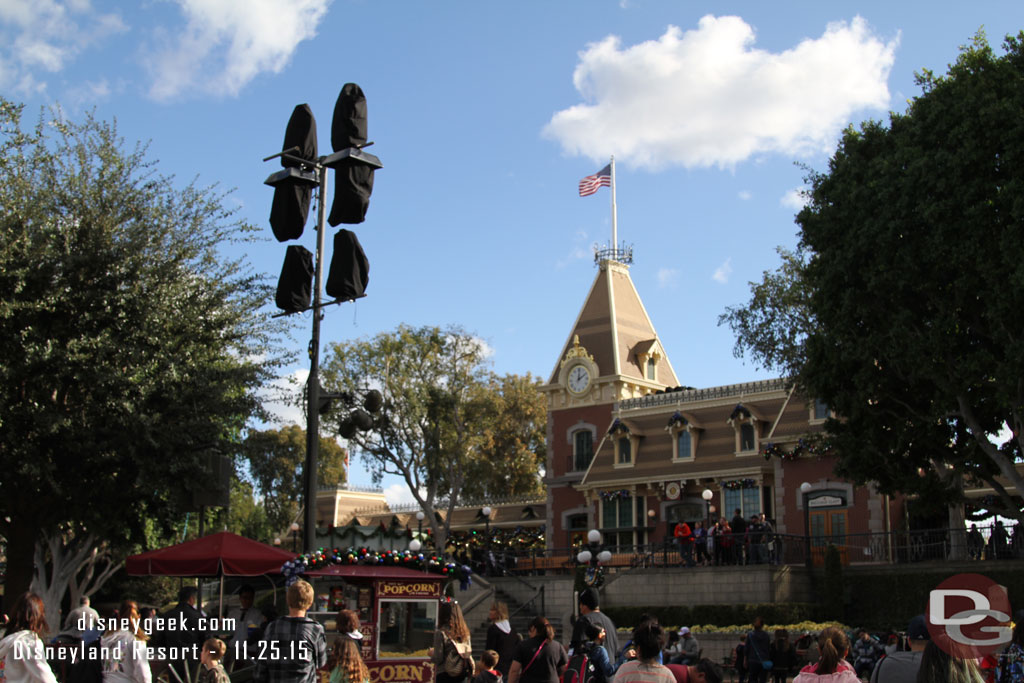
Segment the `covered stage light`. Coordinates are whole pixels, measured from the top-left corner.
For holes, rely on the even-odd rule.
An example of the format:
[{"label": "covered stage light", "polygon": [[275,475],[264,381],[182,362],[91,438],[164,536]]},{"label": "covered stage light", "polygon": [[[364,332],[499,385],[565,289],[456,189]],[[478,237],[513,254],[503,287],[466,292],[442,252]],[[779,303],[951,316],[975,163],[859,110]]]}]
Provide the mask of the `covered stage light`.
[{"label": "covered stage light", "polygon": [[331,226],[342,224],[358,224],[364,221],[373,187],[374,170],[383,166],[377,157],[364,151],[363,148],[373,143],[367,143],[367,116],[366,99],[360,87],[352,82],[344,85],[336,103],[332,125],[332,147],[335,152],[324,160],[324,164],[335,171],[335,193],[328,221]]},{"label": "covered stage light", "polygon": [[307,309],[311,306],[312,285],[314,273],[313,253],[299,245],[289,245],[286,250],[286,254],[276,293],[275,302],[278,307],[287,313],[296,313]]},{"label": "covered stage light", "polygon": [[340,229],[335,236],[332,256],[325,291],[330,296],[341,301],[351,300],[364,296],[368,281],[369,262],[355,234],[349,230]]},{"label": "covered stage light", "polygon": [[275,188],[270,217],[270,223],[275,237],[282,242],[301,237],[308,216],[313,188],[318,184],[317,176],[312,170],[317,158],[316,123],[310,107],[306,104],[296,105],[289,120],[280,157],[284,170],[270,176],[265,182]]}]

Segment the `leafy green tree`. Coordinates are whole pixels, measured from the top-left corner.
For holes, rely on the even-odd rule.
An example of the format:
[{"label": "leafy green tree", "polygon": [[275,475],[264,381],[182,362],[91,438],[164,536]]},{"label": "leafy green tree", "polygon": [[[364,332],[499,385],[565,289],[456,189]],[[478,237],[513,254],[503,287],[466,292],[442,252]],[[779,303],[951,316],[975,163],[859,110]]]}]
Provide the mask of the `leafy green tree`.
[{"label": "leafy green tree", "polygon": [[[306,430],[296,425],[288,425],[279,430],[251,431],[246,438],[243,447],[251,478],[256,485],[258,494],[262,499],[266,520],[270,528],[279,532],[287,528],[299,513],[299,501],[303,499],[304,491],[303,476],[306,453]],[[332,486],[345,483],[348,452],[333,439],[321,437],[318,452],[318,484]]]},{"label": "leafy green tree", "polygon": [[[1005,39],[1005,55],[996,55],[980,32],[943,77],[924,71],[917,79],[923,91],[902,114],[892,114],[888,125],[873,121],[845,132],[826,173],[810,173],[809,203],[798,215],[800,250],[784,257],[783,267],[752,287],[753,297],[747,306],[730,310],[721,318],[737,332],[738,350],[795,378],[810,394],[827,402],[842,417],[826,422],[840,458],[838,473],[861,482],[874,481],[882,492],[919,493],[921,499],[941,504],[962,500],[964,482],[992,487],[999,499],[990,510],[1024,520],[1018,498],[1024,494],[1024,479],[1017,469],[1024,451],[1024,258],[1024,52],[1024,33]],[[1007,426],[1012,437],[1000,446],[993,438]]]},{"label": "leafy green tree", "polygon": [[65,538],[88,539],[124,548],[145,539],[145,524],[154,519],[166,529],[191,506],[191,492],[204,478],[201,466],[211,454],[232,455],[237,449],[237,435],[250,417],[263,415],[257,390],[282,366],[278,324],[261,311],[270,289],[240,261],[225,258],[220,250],[227,244],[246,240],[253,229],[234,220],[220,193],[191,184],[179,189],[146,158],[144,147],[126,148],[114,125],[86,116],[82,123],[67,122],[59,112],[42,115],[35,128],[22,128],[22,108],[0,97],[0,473],[0,533],[6,541],[7,563],[5,598],[7,605],[30,586],[36,541],[60,549]]},{"label": "leafy green tree", "polygon": [[510,374],[500,377],[492,375],[476,389],[477,398],[483,407],[478,416],[477,430],[481,440],[466,467],[467,477],[462,492],[463,500],[485,500],[527,496],[542,496],[544,489],[539,473],[544,464],[546,451],[545,433],[547,421],[546,401],[539,389],[542,381],[528,374],[524,376]]},{"label": "leafy green tree", "polygon": [[[543,454],[543,399],[531,396],[532,378],[496,378],[487,370],[486,349],[480,340],[458,327],[400,327],[394,331],[378,334],[374,338],[332,344],[322,369],[324,384],[329,391],[360,396],[373,386],[383,392],[384,408],[371,429],[358,431],[349,441],[364,457],[378,481],[385,473],[401,476],[425,514],[439,550],[445,546],[451,512],[463,500],[485,495],[518,495],[537,491],[536,462]],[[350,410],[341,401],[332,408],[336,417]],[[434,512],[447,509],[446,521],[439,523]],[[508,458],[507,462],[486,462],[490,458]]]}]

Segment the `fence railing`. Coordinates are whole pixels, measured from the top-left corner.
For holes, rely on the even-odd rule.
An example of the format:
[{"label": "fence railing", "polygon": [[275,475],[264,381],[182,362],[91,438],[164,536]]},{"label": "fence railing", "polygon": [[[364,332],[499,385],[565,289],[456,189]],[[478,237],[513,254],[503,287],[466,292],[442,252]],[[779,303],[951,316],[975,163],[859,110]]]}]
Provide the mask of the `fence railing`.
[{"label": "fence railing", "polygon": [[[980,526],[975,529],[936,529],[816,536],[773,534],[760,538],[735,535],[692,545],[685,551],[671,539],[649,544],[600,546],[611,553],[611,559],[601,564],[609,571],[647,567],[669,567],[689,564],[715,566],[762,564],[823,566],[829,545],[834,545],[842,564],[888,563],[901,564],[927,561],[962,560],[993,561],[1024,558],[1024,531],[1011,533],[1000,526]],[[515,574],[522,575],[573,572],[580,564],[576,558],[582,546],[516,551],[506,549],[493,551],[491,560],[485,562],[482,556],[467,559],[475,570],[489,574]]]}]

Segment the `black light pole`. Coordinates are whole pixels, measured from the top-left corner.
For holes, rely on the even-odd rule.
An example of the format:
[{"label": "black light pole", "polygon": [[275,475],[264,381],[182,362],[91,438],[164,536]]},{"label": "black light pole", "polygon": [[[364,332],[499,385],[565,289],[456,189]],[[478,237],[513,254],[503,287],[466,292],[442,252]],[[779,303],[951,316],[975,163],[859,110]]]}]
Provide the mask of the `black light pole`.
[{"label": "black light pole", "polygon": [[290,530],[292,535],[293,541],[293,552],[297,552],[297,544],[299,525],[297,522],[292,522],[290,526]]},{"label": "black light pole", "polygon": [[[366,121],[365,98],[356,84],[346,84],[338,98],[332,129],[333,155],[317,156],[315,122],[307,105],[299,105],[289,122],[283,151],[263,159],[267,161],[280,157],[285,169],[273,174],[263,182],[275,188],[275,203],[271,215],[271,224],[279,241],[298,238],[302,233],[309,201],[308,187],[317,187],[316,251],[312,265],[313,269],[312,305],[308,304],[308,271],[290,269],[288,258],[278,287],[277,304],[288,314],[312,310],[312,333],[308,349],[310,369],[307,385],[307,448],[304,466],[304,509],[303,550],[308,553],[315,550],[316,506],[318,479],[319,416],[338,395],[321,391],[319,380],[320,324],[325,306],[362,297],[366,282],[365,266],[356,278],[350,275],[332,289],[335,272],[334,263],[349,260],[359,267],[366,258],[353,236],[348,253],[340,256],[336,248],[327,287],[328,293],[338,297],[324,304],[323,260],[327,219],[326,210],[327,168],[335,169],[336,184],[335,203],[330,219],[330,224],[363,222],[372,186],[373,171],[382,167],[379,158],[362,150],[373,142],[366,142]],[[305,258],[312,256],[301,247],[288,247],[305,253]]]},{"label": "black light pole", "polygon": [[710,501],[712,500],[714,493],[709,489],[704,489],[701,495],[705,503],[706,510],[705,529],[705,534],[709,533],[710,525]]},{"label": "black light pole", "polygon": [[812,487],[810,483],[805,482],[801,484],[800,489],[802,496],[804,520],[805,542],[805,564],[808,569],[811,569],[813,565],[811,553],[811,542],[809,522],[809,493]]}]

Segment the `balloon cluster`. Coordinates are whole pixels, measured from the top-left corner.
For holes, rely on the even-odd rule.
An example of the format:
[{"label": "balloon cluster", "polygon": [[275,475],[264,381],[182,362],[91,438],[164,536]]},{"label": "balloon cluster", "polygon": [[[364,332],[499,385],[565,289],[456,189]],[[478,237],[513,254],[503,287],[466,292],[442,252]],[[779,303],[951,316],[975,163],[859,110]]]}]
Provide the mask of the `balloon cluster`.
[{"label": "balloon cluster", "polygon": [[363,547],[358,549],[350,547],[344,550],[337,548],[320,548],[313,552],[300,555],[282,565],[282,573],[286,576],[288,585],[292,584],[302,573],[332,565],[355,565],[398,566],[452,577],[458,579],[465,589],[470,585],[472,572],[468,566],[443,561],[441,557],[408,550],[376,550]]}]

